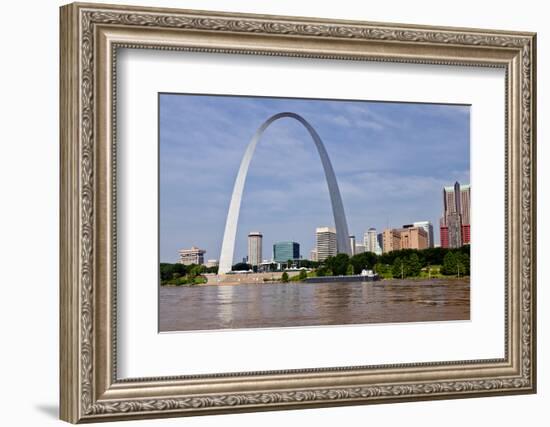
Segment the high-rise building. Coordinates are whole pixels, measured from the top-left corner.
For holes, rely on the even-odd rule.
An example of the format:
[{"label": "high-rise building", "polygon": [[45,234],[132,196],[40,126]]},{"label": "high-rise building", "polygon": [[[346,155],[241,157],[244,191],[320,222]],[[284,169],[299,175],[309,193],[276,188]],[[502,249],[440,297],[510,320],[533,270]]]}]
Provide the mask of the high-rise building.
[{"label": "high-rise building", "polygon": [[410,224],[408,225],[404,225],[403,228],[397,229],[385,229],[382,234],[383,236],[383,245],[384,253],[404,249],[415,249],[419,250],[428,248],[428,234],[423,227],[417,227]]},{"label": "high-rise building", "polygon": [[406,227],[399,230],[401,240],[400,245],[401,249],[424,249],[428,248],[428,234],[423,227],[416,227]]},{"label": "high-rise building", "polygon": [[383,237],[383,252],[385,253],[401,249],[401,233],[396,229],[391,229],[387,228],[389,229],[384,229],[382,233]]},{"label": "high-rise building", "polygon": [[337,247],[336,232],[335,228],[329,227],[320,227],[316,229],[316,246],[318,261],[323,261],[329,257],[337,255]]},{"label": "high-rise building", "polygon": [[262,262],[262,245],[263,237],[260,232],[250,232],[248,235],[248,263],[253,266],[259,266]]},{"label": "high-rise building", "polygon": [[349,236],[350,242],[351,253],[350,256],[354,256],[356,252],[355,253],[356,243],[356,239],[354,235],[350,235],[352,236]]},{"label": "high-rise building", "polygon": [[426,232],[428,237],[428,247],[433,248],[434,246],[434,237],[433,226],[431,222],[429,221],[419,221],[413,223],[414,228],[415,227],[419,227],[423,228]]},{"label": "high-rise building", "polygon": [[382,254],[382,247],[379,241],[378,236],[376,229],[371,227],[365,232],[364,237],[365,252],[372,252],[378,255]]},{"label": "high-rise building", "polygon": [[219,265],[219,261],[216,259],[209,259],[208,261],[207,259],[205,266],[209,268],[216,267],[220,266]]},{"label": "high-rise building", "polygon": [[365,248],[365,251],[368,251],[369,245],[369,230],[368,230],[364,233],[363,238],[363,244]]},{"label": "high-rise building", "polygon": [[461,188],[461,210],[462,222],[461,226],[462,238],[462,245],[470,244],[470,185],[462,185]]},{"label": "high-rise building", "polygon": [[370,228],[364,233],[364,237],[363,242],[365,246],[365,251],[370,252],[374,252],[374,243],[372,237],[372,235],[376,236],[376,229],[372,228]]},{"label": "high-rise building", "polygon": [[286,262],[289,260],[297,260],[300,258],[299,249],[299,244],[295,242],[288,241],[284,242],[278,242],[273,245],[273,261],[281,263]]},{"label": "high-rise building", "polygon": [[188,249],[182,249],[178,251],[180,258],[179,262],[185,265],[189,265],[193,264],[202,265],[204,264],[204,255],[207,251],[194,246],[192,248]]},{"label": "high-rise building", "polygon": [[357,244],[356,242],[355,249],[355,254],[365,253],[365,245],[363,244]]},{"label": "high-rise building", "polygon": [[310,251],[310,260],[312,261],[317,262],[318,260],[317,250],[315,248]]},{"label": "high-rise building", "polygon": [[443,190],[443,203],[444,209],[443,214],[440,220],[440,235],[441,247],[448,248],[455,248],[470,243],[470,185],[460,185],[457,181],[453,186],[446,186]]}]

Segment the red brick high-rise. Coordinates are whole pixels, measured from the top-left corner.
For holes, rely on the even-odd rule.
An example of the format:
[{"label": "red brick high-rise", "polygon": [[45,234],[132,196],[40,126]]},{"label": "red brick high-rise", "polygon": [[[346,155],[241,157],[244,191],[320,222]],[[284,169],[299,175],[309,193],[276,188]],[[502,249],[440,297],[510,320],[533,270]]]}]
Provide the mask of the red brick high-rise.
[{"label": "red brick high-rise", "polygon": [[449,240],[448,227],[443,225],[440,225],[440,246],[444,248],[448,248],[449,246]]},{"label": "red brick high-rise", "polygon": [[440,239],[441,247],[448,248],[455,248],[463,245],[470,244],[470,185],[460,185],[457,181],[453,186],[448,186],[443,188],[443,199],[444,211],[440,221]]}]

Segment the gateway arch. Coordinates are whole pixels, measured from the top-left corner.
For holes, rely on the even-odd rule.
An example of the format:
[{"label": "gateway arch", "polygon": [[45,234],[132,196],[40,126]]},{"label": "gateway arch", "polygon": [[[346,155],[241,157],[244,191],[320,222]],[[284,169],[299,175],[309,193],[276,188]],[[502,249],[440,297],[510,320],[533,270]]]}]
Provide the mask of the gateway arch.
[{"label": "gateway arch", "polygon": [[218,274],[224,274],[230,272],[232,267],[237,226],[244,187],[250,163],[258,143],[267,127],[278,119],[285,118],[291,118],[296,120],[304,126],[310,134],[319,154],[324,171],[330,196],[336,231],[337,243],[337,252],[351,255],[349,234],[341,196],[332,165],[321,139],[313,127],[300,115],[290,112],[281,112],[270,117],[259,127],[245,151],[235,182],[227,217],[219,264]]}]

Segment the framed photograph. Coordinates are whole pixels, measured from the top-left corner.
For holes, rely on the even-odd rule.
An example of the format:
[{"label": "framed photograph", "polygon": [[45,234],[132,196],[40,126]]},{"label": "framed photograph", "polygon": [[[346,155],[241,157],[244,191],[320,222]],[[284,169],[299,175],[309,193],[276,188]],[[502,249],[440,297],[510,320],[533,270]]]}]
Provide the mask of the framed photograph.
[{"label": "framed photograph", "polygon": [[61,214],[60,353],[61,419],[74,423],[86,422],[529,393],[536,392],[536,199],[535,34],[531,33],[89,4],[73,4],[61,7]]}]

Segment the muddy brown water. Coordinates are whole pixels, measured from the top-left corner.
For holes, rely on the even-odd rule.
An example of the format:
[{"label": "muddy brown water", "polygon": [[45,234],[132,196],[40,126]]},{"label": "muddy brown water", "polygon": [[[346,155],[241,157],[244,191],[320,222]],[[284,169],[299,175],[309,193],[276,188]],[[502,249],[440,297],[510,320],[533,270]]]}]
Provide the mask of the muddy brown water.
[{"label": "muddy brown water", "polygon": [[283,283],[182,287],[160,287],[159,328],[160,332],[177,331],[253,328],[381,323],[462,320],[470,320],[470,291],[469,278],[463,279],[393,280],[365,283]]}]

